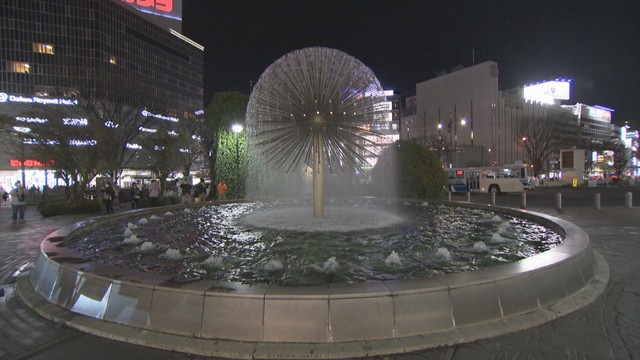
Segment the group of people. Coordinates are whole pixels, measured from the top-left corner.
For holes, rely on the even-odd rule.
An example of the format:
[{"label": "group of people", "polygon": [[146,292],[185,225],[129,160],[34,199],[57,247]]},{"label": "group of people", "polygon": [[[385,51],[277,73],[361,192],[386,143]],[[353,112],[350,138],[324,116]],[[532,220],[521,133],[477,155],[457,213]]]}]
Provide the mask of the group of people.
[{"label": "group of people", "polygon": [[16,181],[13,188],[8,192],[0,185],[0,203],[10,201],[12,209],[12,224],[24,223],[25,219],[24,219],[27,203],[26,195],[27,195],[26,191],[21,181]]},{"label": "group of people", "polygon": [[[21,181],[16,181],[13,188],[8,192],[0,185],[0,208],[3,202],[10,202],[12,209],[12,224],[23,223],[26,210],[27,202],[26,197],[27,193]],[[204,202],[207,194],[206,186],[202,180],[193,187],[187,181],[183,182],[180,186],[183,202],[190,202],[192,196],[199,202]],[[119,208],[119,196],[120,188],[114,187],[111,183],[106,182],[101,190],[103,202],[105,206],[107,214],[114,214],[114,205]],[[148,197],[151,206],[157,206],[160,194],[160,183],[155,180],[150,180]],[[131,200],[131,209],[139,209],[139,201],[142,197],[142,192],[136,182],[132,182],[129,192]],[[224,181],[220,181],[216,188],[219,200],[226,200],[227,185]],[[189,199],[188,201],[183,199]]]},{"label": "group of people", "polygon": [[[207,195],[207,186],[201,179],[200,182],[193,187],[188,181],[184,181],[178,185],[179,191],[183,203],[190,203],[193,199],[197,202],[204,202]],[[102,198],[108,215],[114,213],[114,203],[117,208],[119,203],[119,189],[113,187],[111,183],[106,182],[102,190]],[[153,179],[150,183],[148,189],[148,196],[151,207],[158,205],[158,199],[160,195],[161,187],[159,181]],[[131,200],[131,209],[138,209],[140,200],[142,197],[142,190],[136,182],[132,182],[129,191],[129,196]],[[226,194],[228,187],[224,181],[220,181],[216,188],[218,195],[218,199],[222,200],[226,200]]]}]

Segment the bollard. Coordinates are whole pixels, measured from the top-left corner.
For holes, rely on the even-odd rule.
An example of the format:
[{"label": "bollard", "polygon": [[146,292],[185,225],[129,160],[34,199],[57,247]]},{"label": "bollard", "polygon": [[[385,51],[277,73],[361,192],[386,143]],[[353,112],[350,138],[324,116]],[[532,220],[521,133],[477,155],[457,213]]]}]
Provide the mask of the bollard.
[{"label": "bollard", "polygon": [[600,193],[595,193],[594,196],[594,207],[599,210],[601,207],[601,198]]},{"label": "bollard", "polygon": [[627,192],[625,195],[625,207],[628,208],[632,208],[632,194],[631,192]]},{"label": "bollard", "polygon": [[496,204],[496,192],[491,192],[491,203],[494,207]]},{"label": "bollard", "polygon": [[467,193],[467,202],[470,203],[471,201],[471,193],[469,190]]},{"label": "bollard", "polygon": [[452,193],[450,190],[448,193],[448,201],[451,202],[452,200]]},{"label": "bollard", "polygon": [[521,209],[526,209],[526,192],[522,192],[521,207]]},{"label": "bollard", "polygon": [[562,197],[561,193],[556,193],[556,209],[560,210],[562,206]]}]

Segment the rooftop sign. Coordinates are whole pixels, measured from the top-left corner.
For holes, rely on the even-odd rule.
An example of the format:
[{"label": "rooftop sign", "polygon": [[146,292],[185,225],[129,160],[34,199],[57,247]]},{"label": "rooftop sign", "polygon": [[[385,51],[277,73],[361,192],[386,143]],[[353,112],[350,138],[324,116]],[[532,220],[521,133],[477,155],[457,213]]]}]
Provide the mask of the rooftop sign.
[{"label": "rooftop sign", "polygon": [[548,104],[554,104],[556,100],[570,100],[571,83],[571,79],[558,79],[524,86],[524,97],[526,101],[538,102]]}]

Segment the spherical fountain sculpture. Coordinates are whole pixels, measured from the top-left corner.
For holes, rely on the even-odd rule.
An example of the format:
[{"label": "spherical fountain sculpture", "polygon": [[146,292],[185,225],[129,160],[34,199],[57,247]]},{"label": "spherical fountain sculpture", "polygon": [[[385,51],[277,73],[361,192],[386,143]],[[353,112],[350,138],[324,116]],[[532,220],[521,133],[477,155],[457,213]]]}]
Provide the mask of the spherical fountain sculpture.
[{"label": "spherical fountain sculpture", "polygon": [[[69,237],[80,228],[97,227],[105,223],[159,213],[156,208],[113,217],[90,219],[52,234],[43,241],[40,255],[30,276],[21,278],[18,284],[19,295],[38,313],[78,329],[114,339],[167,349],[228,358],[344,358],[397,353],[476,340],[537,325],[555,318],[593,300],[606,282],[601,275],[606,265],[591,249],[585,232],[567,222],[544,215],[492,207],[493,212],[513,214],[540,223],[564,235],[563,243],[553,249],[520,261],[479,271],[458,273],[422,279],[336,283],[308,286],[286,286],[267,283],[248,284],[212,279],[177,283],[173,275],[130,271],[114,265],[97,263],[71,250],[66,243]],[[265,71],[251,97],[248,112],[250,143],[268,160],[253,162],[251,171],[271,164],[276,170],[269,175],[249,176],[261,180],[258,190],[278,172],[291,173],[310,171],[313,175],[313,211],[304,215],[321,219],[324,215],[323,192],[323,170],[356,169],[364,163],[369,153],[371,130],[365,126],[373,122],[380,88],[371,71],[354,58],[333,49],[309,48],[285,55]],[[159,211],[182,211],[184,206],[174,206]],[[480,207],[472,204],[457,204],[462,207]]]}]

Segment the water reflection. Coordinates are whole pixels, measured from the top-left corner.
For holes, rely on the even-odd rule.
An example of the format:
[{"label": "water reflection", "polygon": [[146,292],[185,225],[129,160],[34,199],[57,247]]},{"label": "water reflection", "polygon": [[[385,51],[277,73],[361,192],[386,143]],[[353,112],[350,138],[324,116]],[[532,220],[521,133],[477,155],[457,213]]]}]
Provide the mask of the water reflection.
[{"label": "water reflection", "polygon": [[[278,204],[258,203],[244,203],[204,207],[194,210],[160,214],[149,217],[129,219],[79,231],[69,241],[69,245],[86,258],[131,270],[175,275],[178,281],[216,279],[249,283],[270,283],[286,285],[319,284],[335,282],[359,282],[376,280],[422,278],[454,272],[469,271],[518,260],[549,249],[559,243],[563,237],[547,228],[524,219],[479,210],[436,205],[402,205],[392,214],[367,203],[339,211],[338,219],[346,224],[357,223],[362,228],[354,230],[340,226],[332,228],[321,223],[320,230],[296,230],[297,213],[307,218],[309,209],[302,207],[282,209]],[[265,215],[268,211],[279,215],[272,222]]]}]

